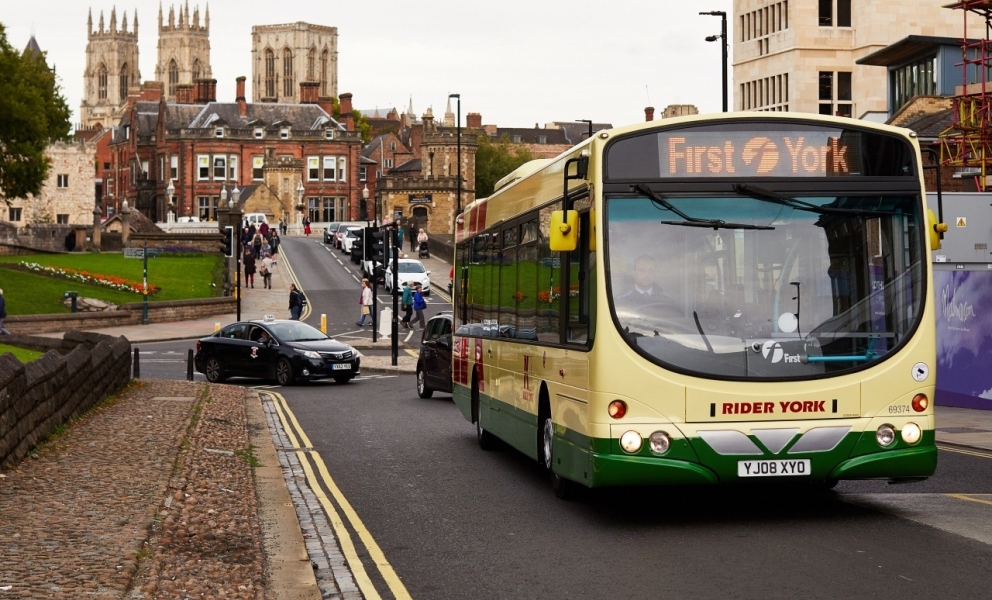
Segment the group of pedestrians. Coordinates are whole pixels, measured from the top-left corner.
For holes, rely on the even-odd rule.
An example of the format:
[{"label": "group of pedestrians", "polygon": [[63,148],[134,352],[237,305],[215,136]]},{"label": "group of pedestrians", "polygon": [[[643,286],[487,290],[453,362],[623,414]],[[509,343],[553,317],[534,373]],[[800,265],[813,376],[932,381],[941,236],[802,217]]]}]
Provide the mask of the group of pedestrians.
[{"label": "group of pedestrians", "polygon": [[[421,331],[426,325],[426,320],[423,312],[426,308],[427,304],[422,292],[422,287],[420,283],[404,282],[402,290],[401,304],[405,313],[400,322],[402,326],[409,329],[413,329],[415,324],[419,322]],[[375,317],[372,310],[373,304],[373,294],[371,282],[366,278],[361,281],[361,289],[359,301],[360,309],[360,317],[356,324],[361,327],[367,324],[374,327]]]},{"label": "group of pedestrians", "polygon": [[[269,227],[268,223],[264,221],[256,229],[254,224],[246,223],[243,228],[242,241],[244,248],[242,259],[244,267],[245,281],[245,287],[254,288],[254,277],[257,271],[262,277],[263,287],[271,290],[271,273],[277,267],[278,249],[281,242],[279,231],[275,228]],[[284,224],[280,220],[280,229]]]}]

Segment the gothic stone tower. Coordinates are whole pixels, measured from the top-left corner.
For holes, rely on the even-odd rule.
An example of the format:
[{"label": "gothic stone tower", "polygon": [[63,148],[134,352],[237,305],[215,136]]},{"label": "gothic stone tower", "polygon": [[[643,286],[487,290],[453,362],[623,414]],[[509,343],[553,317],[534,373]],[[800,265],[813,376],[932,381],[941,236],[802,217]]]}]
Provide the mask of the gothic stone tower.
[{"label": "gothic stone tower", "polygon": [[99,125],[105,128],[113,127],[119,120],[127,103],[128,87],[140,85],[138,42],[138,19],[135,11],[132,31],[128,31],[127,15],[125,11],[120,30],[117,26],[116,10],[112,9],[110,19],[109,30],[105,30],[102,10],[99,19],[99,28],[94,32],[91,11],[88,18],[88,42],[86,50],[86,69],[84,73],[84,90],[80,110],[80,124],[84,129]]},{"label": "gothic stone tower", "polygon": [[165,84],[165,97],[168,102],[175,102],[177,84],[193,84],[197,79],[213,77],[210,62],[209,27],[210,23],[209,6],[206,7],[204,21],[201,26],[198,6],[191,15],[187,1],[185,8],[180,6],[177,22],[174,7],[170,6],[168,21],[164,22],[161,4],[158,17],[158,54],[155,78]]},{"label": "gothic stone tower", "polygon": [[337,60],[337,28],[299,22],[283,25],[253,26],[252,31],[252,92],[253,102],[300,103],[300,82],[320,82],[318,93],[321,98],[337,97]]}]

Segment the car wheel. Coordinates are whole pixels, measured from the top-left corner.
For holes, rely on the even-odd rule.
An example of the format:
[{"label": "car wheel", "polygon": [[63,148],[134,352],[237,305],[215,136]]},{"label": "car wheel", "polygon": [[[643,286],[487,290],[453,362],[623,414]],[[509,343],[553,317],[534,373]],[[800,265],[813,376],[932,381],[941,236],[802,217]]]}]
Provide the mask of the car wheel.
[{"label": "car wheel", "polygon": [[346,384],[350,382],[353,377],[350,375],[344,376],[346,375],[340,375],[333,378],[336,383],[341,384]]},{"label": "car wheel", "polygon": [[212,383],[218,383],[222,382],[226,379],[222,374],[222,368],[220,362],[215,358],[211,358],[207,360],[205,367],[205,375],[208,381]]},{"label": "car wheel", "polygon": [[276,364],[275,377],[277,384],[285,386],[292,385],[294,381],[292,366],[288,360],[282,357]]},{"label": "car wheel", "polygon": [[433,390],[427,387],[425,375],[423,369],[418,367],[416,372],[417,386],[417,392],[419,397],[423,399],[431,398],[433,395]]},{"label": "car wheel", "polygon": [[554,427],[553,422],[550,416],[545,416],[542,426],[542,437],[541,452],[543,460],[543,465],[550,473],[552,488],[556,497],[563,500],[570,500],[574,498],[577,493],[577,484],[565,478],[554,472],[553,465],[553,441]]}]

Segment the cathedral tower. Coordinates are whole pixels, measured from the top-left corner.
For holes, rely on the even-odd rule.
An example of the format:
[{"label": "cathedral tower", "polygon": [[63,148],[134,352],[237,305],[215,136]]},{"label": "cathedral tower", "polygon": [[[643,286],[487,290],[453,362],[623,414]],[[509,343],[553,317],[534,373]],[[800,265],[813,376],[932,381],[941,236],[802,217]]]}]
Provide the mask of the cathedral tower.
[{"label": "cathedral tower", "polygon": [[202,25],[198,6],[191,14],[187,0],[185,7],[180,5],[177,20],[174,7],[170,6],[168,20],[164,20],[161,4],[158,17],[158,53],[155,79],[162,82],[165,87],[165,99],[170,102],[175,102],[177,84],[190,84],[200,78],[212,78],[212,70],[210,64],[209,23],[209,4],[206,8]]},{"label": "cathedral tower", "polygon": [[140,85],[140,78],[138,58],[138,19],[135,11],[132,30],[128,31],[128,19],[125,11],[119,30],[117,24],[116,9],[110,12],[109,29],[105,29],[102,10],[100,15],[98,29],[94,31],[91,11],[88,18],[88,42],[86,50],[86,69],[84,73],[84,90],[80,110],[80,124],[84,129],[100,125],[105,128],[113,127],[118,121],[127,103],[128,87]]},{"label": "cathedral tower", "polygon": [[252,27],[252,92],[253,102],[300,103],[300,82],[319,82],[318,96],[325,99],[336,98],[338,85],[337,72],[337,28],[298,22],[289,24],[257,26]]}]

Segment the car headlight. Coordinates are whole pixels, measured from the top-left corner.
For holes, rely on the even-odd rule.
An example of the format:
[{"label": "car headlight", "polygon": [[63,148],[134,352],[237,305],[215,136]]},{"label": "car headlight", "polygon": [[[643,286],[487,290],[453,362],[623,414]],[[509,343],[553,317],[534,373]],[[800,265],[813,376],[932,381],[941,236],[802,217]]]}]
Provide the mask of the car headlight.
[{"label": "car headlight", "polygon": [[319,353],[315,351],[306,350],[302,350],[296,349],[296,353],[300,354],[307,358],[319,360],[322,358]]}]

